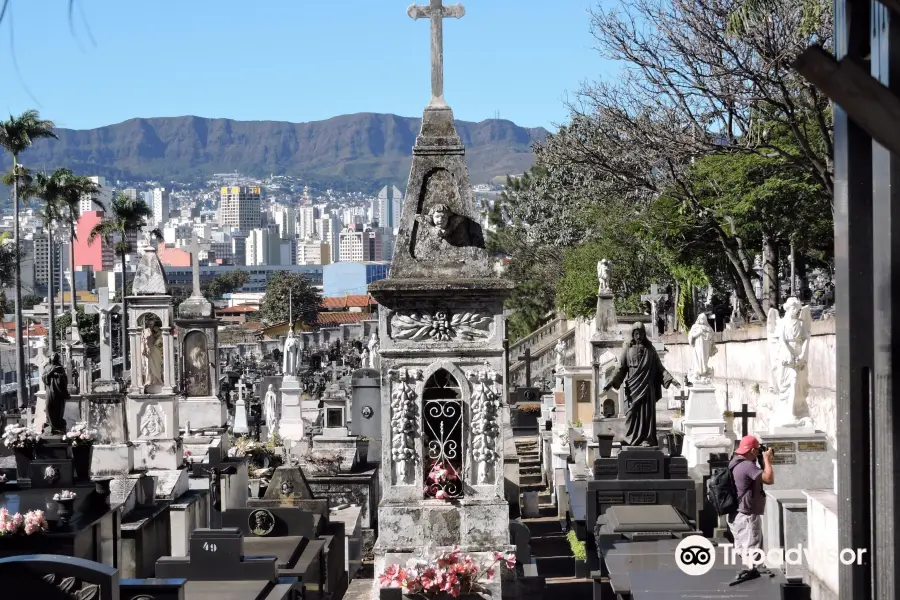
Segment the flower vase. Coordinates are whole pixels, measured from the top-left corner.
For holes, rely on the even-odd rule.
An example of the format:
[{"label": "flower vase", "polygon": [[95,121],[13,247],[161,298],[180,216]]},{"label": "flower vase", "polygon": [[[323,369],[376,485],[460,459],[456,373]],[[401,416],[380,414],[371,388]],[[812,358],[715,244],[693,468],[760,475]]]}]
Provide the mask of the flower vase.
[{"label": "flower vase", "polygon": [[30,477],[29,473],[31,463],[34,459],[34,447],[28,448],[14,448],[14,452],[16,464],[17,479],[29,479]]},{"label": "flower vase", "polygon": [[80,445],[73,445],[72,449],[73,457],[73,468],[75,472],[75,480],[81,482],[87,482],[90,478],[90,473],[92,453],[92,444],[82,444]]},{"label": "flower vase", "polygon": [[56,500],[57,506],[57,512],[58,520],[61,525],[67,525],[72,515],[75,498],[69,498],[67,499]]}]

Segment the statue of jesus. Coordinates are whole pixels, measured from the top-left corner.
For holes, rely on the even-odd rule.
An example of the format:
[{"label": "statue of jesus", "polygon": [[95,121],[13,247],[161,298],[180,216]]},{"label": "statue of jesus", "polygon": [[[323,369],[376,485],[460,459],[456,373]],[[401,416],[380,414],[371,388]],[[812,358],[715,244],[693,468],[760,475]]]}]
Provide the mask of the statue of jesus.
[{"label": "statue of jesus", "polygon": [[299,342],[295,336],[292,323],[288,333],[283,350],[283,375],[292,377],[296,376],[299,354]]},{"label": "statue of jesus", "polygon": [[612,388],[618,389],[625,382],[627,439],[625,443],[631,446],[658,446],[656,427],[656,403],[662,396],[662,387],[681,386],[664,367],[652,343],[648,340],[643,323],[635,322],[631,330],[632,338],[619,363],[618,369],[613,377],[603,388],[604,393]]}]

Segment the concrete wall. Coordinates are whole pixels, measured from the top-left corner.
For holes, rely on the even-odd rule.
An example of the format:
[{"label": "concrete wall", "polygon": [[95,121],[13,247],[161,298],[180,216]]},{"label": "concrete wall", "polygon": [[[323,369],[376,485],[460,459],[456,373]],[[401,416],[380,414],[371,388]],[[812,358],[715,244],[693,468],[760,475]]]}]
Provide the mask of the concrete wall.
[{"label": "concrete wall", "polygon": [[[751,433],[764,433],[767,429],[772,407],[772,394],[768,391],[769,379],[769,349],[765,327],[757,326],[715,334],[717,352],[710,360],[717,399],[722,410],[740,411],[742,403],[746,402],[750,409],[757,411],[757,418],[750,422]],[[808,393],[804,403],[797,402],[796,415],[810,417],[818,430],[824,431],[831,443],[836,445],[835,430],[836,355],[835,349],[835,320],[813,322],[808,358]],[[667,352],[663,360],[665,367],[680,381],[692,367],[692,354],[685,335],[671,335],[664,338]],[[740,434],[740,421],[736,420],[735,427]]]}]

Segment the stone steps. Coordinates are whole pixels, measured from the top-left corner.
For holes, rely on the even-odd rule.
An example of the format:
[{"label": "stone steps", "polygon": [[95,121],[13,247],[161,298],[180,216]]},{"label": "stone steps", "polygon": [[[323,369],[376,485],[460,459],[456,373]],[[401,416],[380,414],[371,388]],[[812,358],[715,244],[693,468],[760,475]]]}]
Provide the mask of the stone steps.
[{"label": "stone steps", "polygon": [[[524,474],[520,473],[519,484],[520,482],[520,487],[524,485],[539,484],[543,485],[543,477],[540,473],[534,474]],[[543,487],[546,488],[546,486]]]},{"label": "stone steps", "polygon": [[551,515],[528,519],[523,519],[522,522],[529,530],[533,538],[543,537],[555,535],[562,535],[563,531],[562,526],[558,518],[555,514]]}]

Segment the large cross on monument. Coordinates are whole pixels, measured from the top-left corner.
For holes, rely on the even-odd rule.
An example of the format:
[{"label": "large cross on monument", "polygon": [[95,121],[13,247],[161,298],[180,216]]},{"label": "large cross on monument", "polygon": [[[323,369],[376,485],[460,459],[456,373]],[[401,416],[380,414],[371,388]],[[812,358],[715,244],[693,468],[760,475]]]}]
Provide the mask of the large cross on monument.
[{"label": "large cross on monument", "polygon": [[756,418],[756,411],[748,411],[748,406],[745,402],[742,405],[742,410],[739,412],[733,412],[733,417],[741,419],[742,437],[749,435],[748,420],[750,418]]},{"label": "large cross on monument", "polygon": [[657,284],[653,283],[650,287],[650,293],[648,294],[641,295],[641,302],[649,302],[651,306],[651,326],[650,337],[655,340],[658,336],[658,327],[657,323],[658,319],[658,302],[668,300],[668,295],[660,292]]},{"label": "large cross on monument", "polygon": [[431,72],[432,95],[430,106],[447,106],[444,99],[443,72],[443,18],[462,18],[465,14],[465,9],[463,5],[459,4],[448,6],[443,6],[443,0],[430,0],[430,4],[427,6],[411,5],[406,12],[413,19],[429,18],[431,22]]},{"label": "large cross on monument", "polygon": [[109,296],[109,289],[101,286],[98,290],[98,304],[85,306],[88,313],[97,313],[99,317],[99,335],[101,380],[108,381],[113,380],[113,359],[111,342],[112,328],[111,316],[121,311],[121,305],[116,303],[110,303]]},{"label": "large cross on monument", "polygon": [[526,348],[523,355],[519,356],[517,360],[524,361],[525,377],[525,386],[530,388],[532,384],[531,371],[531,357],[530,348]]},{"label": "large cross on monument", "polygon": [[192,293],[192,297],[202,297],[200,286],[199,256],[201,249],[197,233],[195,231],[192,236],[192,240],[188,249],[191,255],[193,286]]}]

